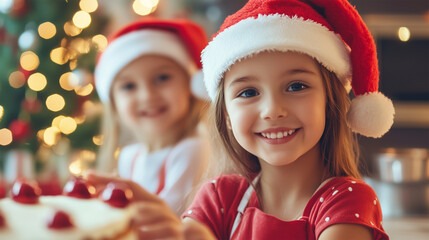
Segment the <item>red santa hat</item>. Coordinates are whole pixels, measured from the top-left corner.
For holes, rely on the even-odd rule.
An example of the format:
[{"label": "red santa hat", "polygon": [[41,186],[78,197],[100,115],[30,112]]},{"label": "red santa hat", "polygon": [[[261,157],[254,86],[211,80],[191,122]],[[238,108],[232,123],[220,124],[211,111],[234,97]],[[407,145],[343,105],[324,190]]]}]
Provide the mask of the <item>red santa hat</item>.
[{"label": "red santa hat", "polygon": [[378,91],[378,68],[375,44],[373,38],[356,10],[345,0],[250,0],[242,9],[227,18],[208,46],[203,50],[202,57],[204,79],[209,96],[213,100],[220,80],[232,64],[244,58],[265,50],[288,51],[297,51],[311,56],[328,69],[336,74],[348,90],[352,87],[356,97],[352,102],[347,114],[349,127],[354,131],[363,135],[376,138],[380,137],[389,130],[393,123],[394,108],[391,100]]},{"label": "red santa hat", "polygon": [[106,49],[99,55],[95,70],[95,84],[98,95],[102,102],[110,102],[109,94],[112,83],[116,75],[129,63],[143,55],[150,54],[154,54],[168,57],[174,60],[186,70],[192,78],[191,83],[192,92],[198,97],[203,98],[207,97],[202,78],[200,55],[201,51],[207,44],[207,37],[203,28],[195,23],[185,19],[179,19],[171,20],[151,18],[145,18],[125,26],[109,38],[109,43]]}]

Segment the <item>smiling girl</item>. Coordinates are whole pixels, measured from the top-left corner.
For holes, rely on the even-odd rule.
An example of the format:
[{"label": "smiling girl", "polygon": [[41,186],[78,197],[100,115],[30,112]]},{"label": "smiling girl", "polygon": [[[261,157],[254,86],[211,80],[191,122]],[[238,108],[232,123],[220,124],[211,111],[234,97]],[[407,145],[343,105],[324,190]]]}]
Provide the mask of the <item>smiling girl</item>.
[{"label": "smiling girl", "polygon": [[[202,85],[202,79],[197,77],[201,66],[199,53],[207,42],[204,30],[196,24],[187,20],[164,20],[148,18],[134,22],[126,26],[113,35],[109,44],[98,60],[95,73],[96,77],[96,88],[100,98],[106,107],[103,131],[104,143],[100,150],[98,166],[100,170],[111,172],[115,166],[114,152],[118,147],[122,147],[119,157],[117,169],[120,177],[137,182],[140,186],[164,199],[177,214],[181,213],[186,205],[185,199],[193,187],[199,180],[208,159],[208,155],[201,129],[200,122],[204,115],[204,99],[196,97],[206,92],[197,87],[192,89],[191,85]],[[136,139],[134,144],[124,146],[121,141],[127,133],[132,136],[125,137]]]},{"label": "smiling girl", "polygon": [[[228,156],[227,160],[234,163],[237,174],[223,174],[203,184],[181,222],[171,214],[162,201],[145,192],[137,191],[146,200],[143,208],[144,216],[139,222],[141,239],[211,239],[354,240],[382,240],[389,239],[382,226],[382,215],[379,202],[374,190],[362,180],[358,170],[358,149],[353,132],[370,137],[380,137],[389,130],[393,122],[393,103],[378,90],[378,68],[374,41],[356,10],[345,0],[250,0],[242,9],[227,18],[219,31],[202,53],[204,80],[213,105],[216,135]],[[356,97],[351,102],[348,93],[352,89]]]}]

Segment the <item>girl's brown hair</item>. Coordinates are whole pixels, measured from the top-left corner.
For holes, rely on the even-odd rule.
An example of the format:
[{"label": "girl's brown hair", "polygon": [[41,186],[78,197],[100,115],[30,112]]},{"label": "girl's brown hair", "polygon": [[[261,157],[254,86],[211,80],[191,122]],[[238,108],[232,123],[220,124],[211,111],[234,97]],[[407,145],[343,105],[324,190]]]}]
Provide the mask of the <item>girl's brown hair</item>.
[{"label": "girl's brown hair", "polygon": [[[351,176],[359,178],[360,174],[358,170],[358,147],[356,138],[347,125],[346,118],[346,114],[350,103],[350,99],[344,86],[340,81],[335,74],[316,62],[319,66],[326,94],[327,101],[326,106],[326,122],[324,132],[319,142],[321,151],[321,159],[323,160],[325,168],[325,178],[341,176]],[[218,142],[226,154],[225,159],[232,159],[232,166],[228,167],[228,162],[222,169],[218,169],[215,174],[226,172],[235,172],[241,174],[250,181],[261,169],[258,158],[241,147],[233,135],[231,130],[227,126],[227,115],[224,94],[224,79],[221,79],[217,89],[215,99],[211,110],[215,128],[214,143]]]}]

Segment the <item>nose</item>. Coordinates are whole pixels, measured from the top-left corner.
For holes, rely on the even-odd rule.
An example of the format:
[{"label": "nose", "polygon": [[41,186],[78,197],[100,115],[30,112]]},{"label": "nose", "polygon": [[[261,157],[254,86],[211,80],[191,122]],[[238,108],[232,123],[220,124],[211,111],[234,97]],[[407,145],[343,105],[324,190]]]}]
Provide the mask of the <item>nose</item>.
[{"label": "nose", "polygon": [[261,118],[267,120],[274,120],[282,118],[285,118],[287,115],[287,111],[285,101],[281,96],[277,96],[273,95],[270,96],[266,95],[265,99],[263,99],[261,106]]},{"label": "nose", "polygon": [[156,92],[154,88],[153,88],[148,84],[140,84],[138,88],[137,95],[137,96],[140,101],[149,101],[153,99],[156,95]]}]

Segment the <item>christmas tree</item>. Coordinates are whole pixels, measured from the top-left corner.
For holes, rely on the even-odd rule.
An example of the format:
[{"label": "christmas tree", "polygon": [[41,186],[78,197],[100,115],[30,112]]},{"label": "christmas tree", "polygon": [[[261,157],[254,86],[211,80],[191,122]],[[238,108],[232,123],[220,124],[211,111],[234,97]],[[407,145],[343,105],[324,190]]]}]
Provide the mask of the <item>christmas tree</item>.
[{"label": "christmas tree", "polygon": [[70,149],[79,149],[94,153],[100,143],[99,130],[99,113],[97,105],[97,96],[93,92],[93,70],[97,53],[105,47],[107,43],[106,37],[101,35],[107,23],[107,18],[97,11],[98,5],[97,0],[1,0],[0,5],[0,169],[4,166],[6,153],[18,149],[25,150],[30,153],[34,161],[37,171],[44,167],[53,154],[62,155]]}]

